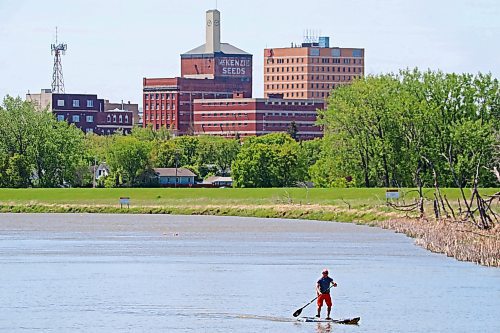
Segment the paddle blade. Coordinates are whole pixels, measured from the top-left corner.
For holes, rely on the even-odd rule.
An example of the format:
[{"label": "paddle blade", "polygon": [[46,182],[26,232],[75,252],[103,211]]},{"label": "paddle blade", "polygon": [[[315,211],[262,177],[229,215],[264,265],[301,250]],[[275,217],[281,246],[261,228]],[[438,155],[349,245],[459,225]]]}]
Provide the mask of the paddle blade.
[{"label": "paddle blade", "polygon": [[301,309],[296,310],[293,314],[294,317],[298,317],[301,313],[303,308],[299,308]]}]

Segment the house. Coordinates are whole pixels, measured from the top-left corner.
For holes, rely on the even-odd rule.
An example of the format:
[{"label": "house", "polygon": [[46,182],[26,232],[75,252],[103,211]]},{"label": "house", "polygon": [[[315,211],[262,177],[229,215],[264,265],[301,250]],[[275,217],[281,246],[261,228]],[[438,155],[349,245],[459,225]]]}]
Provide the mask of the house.
[{"label": "house", "polygon": [[214,186],[212,187],[232,187],[233,183],[233,181],[231,177],[212,176],[207,178],[203,181],[203,184],[210,184]]},{"label": "house", "polygon": [[104,161],[97,166],[94,166],[95,170],[95,179],[97,180],[101,178],[102,177],[106,177],[109,175],[110,171],[110,170],[106,163]]},{"label": "house", "polygon": [[185,168],[155,168],[154,171],[158,178],[159,183],[161,186],[172,187],[178,186],[182,187],[191,186],[195,184],[194,180],[197,175]]}]

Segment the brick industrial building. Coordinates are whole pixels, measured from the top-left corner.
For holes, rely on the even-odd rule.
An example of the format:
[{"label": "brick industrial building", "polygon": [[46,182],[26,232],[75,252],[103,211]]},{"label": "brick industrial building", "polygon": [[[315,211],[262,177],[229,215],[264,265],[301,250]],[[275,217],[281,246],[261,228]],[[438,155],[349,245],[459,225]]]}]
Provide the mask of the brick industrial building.
[{"label": "brick industrial building", "polygon": [[266,97],[270,94],[282,94],[287,99],[319,99],[328,97],[330,91],[340,85],[350,83],[356,78],[364,75],[364,49],[329,47],[329,37],[319,37],[318,42],[303,43],[299,46],[284,48],[268,48],[264,50],[264,96]]},{"label": "brick industrial building", "polygon": [[216,10],[209,10],[206,14],[206,43],[188,52],[181,55],[181,77],[169,78],[143,78],[143,122],[144,126],[152,125],[156,129],[163,127],[171,130],[175,135],[194,134],[193,103],[195,99],[209,99],[228,98],[232,97],[234,92],[238,92],[248,98],[252,96],[252,55],[226,43],[220,43],[220,12]]},{"label": "brick industrial building", "polygon": [[138,108],[137,104],[110,103],[106,100],[97,98],[97,95],[87,94],[72,94],[52,93],[52,89],[42,89],[40,94],[27,94],[26,100],[33,102],[38,110],[43,110],[46,108],[54,114],[58,121],[64,121],[72,123],[86,133],[93,133],[101,135],[110,135],[117,131],[121,131],[124,133],[130,133],[134,124],[134,120],[137,116]]},{"label": "brick industrial building", "polygon": [[324,107],[324,100],[290,100],[284,99],[279,96],[271,96],[271,98],[243,98],[235,96],[236,98],[227,99],[199,100],[194,100],[194,113],[195,135],[217,135],[226,137],[245,136],[255,136],[278,132],[286,132],[294,121],[298,132],[298,139],[305,140],[321,137],[323,133],[321,128],[315,124],[317,116],[316,109]]},{"label": "brick industrial building", "polygon": [[220,42],[220,13],[215,9],[206,12],[206,43],[188,52],[181,55],[181,77],[171,78],[143,78],[144,127],[150,125],[156,129],[164,127],[170,130],[176,135],[194,134],[199,135],[218,135],[226,137],[258,135],[286,131],[294,122],[297,127],[299,139],[309,139],[322,136],[322,131],[315,123],[317,116],[317,109],[322,108],[331,90],[340,85],[349,83],[356,78],[364,75],[364,49],[330,47],[328,37],[320,37],[316,40],[304,43],[297,47],[264,49],[264,98],[252,98],[252,55],[245,52],[231,45]]}]

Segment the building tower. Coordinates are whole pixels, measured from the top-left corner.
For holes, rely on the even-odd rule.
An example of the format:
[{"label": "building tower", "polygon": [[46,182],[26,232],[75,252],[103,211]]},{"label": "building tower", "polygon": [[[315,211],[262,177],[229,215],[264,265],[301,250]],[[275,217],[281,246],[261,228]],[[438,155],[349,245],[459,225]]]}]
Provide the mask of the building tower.
[{"label": "building tower", "polygon": [[62,69],[61,56],[64,55],[67,48],[67,44],[58,44],[57,37],[57,26],[56,29],[56,37],[55,44],[51,44],[51,52],[54,56],[53,76],[52,79],[52,93],[65,93],[63,74]]}]

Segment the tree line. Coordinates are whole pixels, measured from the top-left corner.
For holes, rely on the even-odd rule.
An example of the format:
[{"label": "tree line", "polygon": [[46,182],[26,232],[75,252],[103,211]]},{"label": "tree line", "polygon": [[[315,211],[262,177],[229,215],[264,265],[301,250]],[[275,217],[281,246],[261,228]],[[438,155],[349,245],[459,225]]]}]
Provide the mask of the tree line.
[{"label": "tree line", "polygon": [[475,182],[482,187],[497,187],[500,181],[495,175],[500,163],[500,101],[498,81],[489,74],[448,74],[414,69],[398,73],[363,77],[333,91],[325,110],[319,110],[318,123],[324,127],[325,135],[323,139],[298,142],[296,138],[296,125],[292,123],[287,133],[277,133],[256,137],[231,139],[209,136],[191,136],[173,137],[166,129],[134,128],[130,135],[117,134],[109,136],[85,135],[73,125],[57,121],[49,111],[37,112],[31,103],[7,96],[0,107],[0,187],[87,187],[93,184],[92,168],[105,161],[110,169],[110,176],[99,179],[98,186],[108,187],[131,186],[157,186],[153,169],[160,167],[185,167],[193,171],[200,180],[211,175],[232,176],[235,187],[287,187],[310,182],[319,187],[416,187],[420,186],[465,187]]},{"label": "tree line", "polygon": [[441,72],[421,72],[416,69],[400,71],[400,73],[366,77],[353,83],[335,90],[329,100],[327,109],[320,112],[320,122],[325,128],[324,144],[320,159],[312,170],[314,182],[323,186],[331,186],[343,181],[346,176],[351,177],[356,186],[373,187],[415,187],[423,184],[432,187],[437,181],[441,187],[463,187],[472,185],[477,171],[479,185],[483,187],[496,187],[498,183],[493,171],[498,162],[498,135],[500,127],[500,98],[498,81],[489,74],[445,74]]}]

